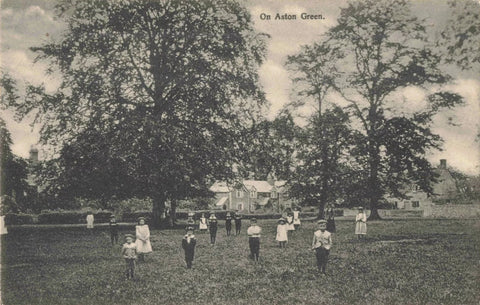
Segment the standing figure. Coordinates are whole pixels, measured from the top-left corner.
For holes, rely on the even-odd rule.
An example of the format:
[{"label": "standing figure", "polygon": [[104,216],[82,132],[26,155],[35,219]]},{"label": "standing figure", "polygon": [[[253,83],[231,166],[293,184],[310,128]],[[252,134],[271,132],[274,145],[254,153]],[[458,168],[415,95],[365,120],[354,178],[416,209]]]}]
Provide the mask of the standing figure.
[{"label": "standing figure", "polygon": [[87,229],[91,230],[92,229],[94,228],[94,216],[92,212],[90,210],[87,214],[86,219],[87,225]]},{"label": "standing figure", "polygon": [[133,240],[134,236],[130,234],[126,234],[125,237],[125,244],[123,244],[122,251],[122,255],[125,260],[126,264],[126,275],[127,279],[131,278],[132,279],[134,278],[135,266],[135,261],[137,257],[137,248],[136,243],[133,242]]},{"label": "standing figure", "polygon": [[256,218],[251,218],[249,227],[247,230],[247,234],[249,237],[249,245],[251,258],[256,262],[259,260],[260,240],[261,234],[261,227],[257,225],[257,221]]},{"label": "standing figure", "polygon": [[286,219],[287,231],[292,232],[292,234],[295,230],[294,222],[293,213],[289,212],[287,215]]},{"label": "standing figure", "polygon": [[284,218],[280,218],[278,221],[277,230],[276,239],[279,243],[279,247],[281,248],[285,248],[288,241],[287,227],[286,222]]},{"label": "standing figure", "polygon": [[145,224],[145,218],[143,217],[139,217],[138,220],[138,224],[136,227],[136,239],[137,251],[139,259],[139,261],[145,261],[145,254],[153,252],[152,251],[152,247],[150,241],[150,233],[149,228],[147,224]]},{"label": "standing figure", "polygon": [[242,220],[242,216],[240,214],[236,213],[235,214],[234,216],[235,222],[236,235],[239,235],[241,231]]},{"label": "standing figure", "polygon": [[214,213],[215,212],[212,212],[209,218],[209,228],[210,234],[211,244],[214,245],[216,241],[216,237],[218,225],[217,219]]},{"label": "standing figure", "polygon": [[182,248],[184,249],[185,255],[185,259],[187,267],[187,269],[191,269],[194,258],[194,252],[196,244],[196,239],[193,233],[194,231],[194,227],[187,227],[186,231],[187,231],[185,236],[183,237],[182,242]]},{"label": "standing figure", "polygon": [[187,224],[186,228],[190,227],[194,227],[195,226],[195,222],[194,217],[195,213],[193,212],[188,212],[188,215]]},{"label": "standing figure", "polygon": [[114,215],[111,215],[110,218],[109,225],[111,241],[112,245],[117,244],[118,242],[118,225],[117,223]]},{"label": "standing figure", "polygon": [[199,230],[202,231],[207,231],[208,227],[207,222],[207,220],[204,213],[202,213],[201,216],[199,226]]},{"label": "standing figure", "polygon": [[365,212],[364,214],[364,209],[361,207],[360,206],[358,214],[356,215],[356,219],[355,234],[357,235],[358,239],[360,239],[364,238],[367,232],[367,224],[366,226],[367,218]]},{"label": "standing figure", "polygon": [[317,266],[319,271],[326,275],[326,267],[328,259],[329,253],[332,243],[331,233],[326,230],[326,223],[328,222],[322,219],[317,222],[319,230],[315,231],[313,237],[312,248],[316,253]]},{"label": "standing figure", "polygon": [[5,217],[6,216],[2,215],[0,217],[0,235],[3,235],[8,233],[8,232],[5,221]]},{"label": "standing figure", "polygon": [[230,212],[227,212],[226,216],[225,227],[226,225],[227,236],[230,236],[232,227],[232,218]]},{"label": "standing figure", "polygon": [[336,231],[336,227],[334,217],[334,210],[333,208],[329,208],[331,209],[327,210],[327,219],[326,230],[331,233],[335,233]]},{"label": "standing figure", "polygon": [[293,212],[293,222],[295,230],[298,230],[299,226],[300,228],[301,222],[299,216],[299,212],[298,208],[295,208]]}]

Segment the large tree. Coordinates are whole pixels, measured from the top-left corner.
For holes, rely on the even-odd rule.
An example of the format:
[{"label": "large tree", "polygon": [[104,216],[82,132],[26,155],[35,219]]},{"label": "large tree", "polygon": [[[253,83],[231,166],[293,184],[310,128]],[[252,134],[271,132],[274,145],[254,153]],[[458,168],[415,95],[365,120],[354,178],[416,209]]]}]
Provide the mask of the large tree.
[{"label": "large tree", "polygon": [[[352,2],[342,9],[336,25],[328,31],[323,41],[333,51],[336,75],[331,86],[341,98],[337,100],[340,105],[344,105],[356,120],[354,123],[363,134],[357,156],[367,174],[366,193],[371,212],[370,219],[379,219],[377,208],[380,200],[386,192],[399,193],[404,182],[411,181],[419,183],[426,191],[430,191],[429,184],[433,178],[432,169],[425,157],[426,151],[431,148],[440,148],[441,139],[430,130],[430,125],[435,114],[445,107],[453,107],[462,101],[460,96],[444,90],[442,86],[451,79],[438,68],[441,60],[429,47],[424,25],[411,12],[407,0],[371,0]],[[426,96],[421,103],[413,103],[403,91],[406,88],[418,90]]]},{"label": "large tree", "polygon": [[[91,158],[92,150],[100,149],[110,161],[119,160],[122,174],[132,177],[140,187],[134,189],[153,200],[154,223],[158,223],[167,200],[174,201],[204,192],[210,178],[222,178],[231,174],[229,170],[242,150],[242,131],[256,114],[264,101],[264,96],[259,88],[257,70],[265,55],[265,36],[254,31],[249,12],[234,0],[208,1],[155,1],[133,0],[114,1],[94,0],[64,0],[57,7],[59,17],[64,18],[68,30],[57,40],[31,49],[39,55],[38,59],[49,62],[51,72],[61,72],[62,84],[56,92],[49,94],[41,87],[28,87],[25,101],[10,99],[10,105],[16,108],[21,116],[36,110],[37,120],[42,123],[41,142],[59,148],[59,158],[66,158],[67,151],[61,147],[82,148]],[[95,140],[92,145],[85,139],[90,131],[101,134],[108,144],[102,146]],[[88,158],[102,168],[106,163],[102,159]],[[84,160],[75,151],[76,163]]]}]

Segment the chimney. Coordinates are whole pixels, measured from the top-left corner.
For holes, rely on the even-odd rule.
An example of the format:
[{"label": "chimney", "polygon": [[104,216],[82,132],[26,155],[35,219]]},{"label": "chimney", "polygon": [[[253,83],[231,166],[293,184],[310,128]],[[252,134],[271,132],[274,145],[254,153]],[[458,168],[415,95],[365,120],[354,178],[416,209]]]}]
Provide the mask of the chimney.
[{"label": "chimney", "polygon": [[447,169],[447,160],[445,159],[440,159],[440,163],[439,168],[442,169]]},{"label": "chimney", "polygon": [[33,164],[37,164],[38,162],[38,149],[33,145],[32,144],[29,153],[30,154],[29,159]]}]

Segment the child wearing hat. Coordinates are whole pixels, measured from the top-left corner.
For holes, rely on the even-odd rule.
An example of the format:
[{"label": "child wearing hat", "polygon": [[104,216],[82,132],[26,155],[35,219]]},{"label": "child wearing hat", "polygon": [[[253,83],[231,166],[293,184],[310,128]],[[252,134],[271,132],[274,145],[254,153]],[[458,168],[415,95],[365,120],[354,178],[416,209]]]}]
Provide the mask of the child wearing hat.
[{"label": "child wearing hat", "polygon": [[136,227],[136,241],[138,257],[139,257],[139,261],[144,261],[145,259],[145,254],[153,252],[152,251],[152,247],[150,241],[150,233],[149,228],[147,224],[145,224],[145,218],[143,217],[139,217],[138,220],[138,224]]},{"label": "child wearing hat", "polygon": [[185,236],[183,237],[182,242],[182,248],[184,249],[185,255],[185,259],[188,270],[189,269],[193,266],[192,265],[194,258],[194,252],[196,244],[196,239],[193,233],[194,233],[194,228],[192,225],[191,227],[187,227]]},{"label": "child wearing hat", "polygon": [[135,261],[137,257],[137,248],[136,243],[133,242],[134,238],[134,236],[130,234],[126,234],[125,237],[125,241],[127,241],[123,244],[122,251],[122,256],[124,257],[126,264],[126,275],[127,279],[131,278],[132,280],[134,277],[135,265]]},{"label": "child wearing hat", "polygon": [[247,230],[247,234],[249,237],[249,246],[251,254],[251,258],[255,261],[259,261],[260,240],[262,230],[260,226],[258,226],[256,218],[251,218],[250,222],[251,222],[249,227]]},{"label": "child wearing hat", "polygon": [[358,239],[363,239],[367,232],[367,224],[366,226],[367,218],[362,207],[360,207],[359,210],[358,215],[357,213],[356,218],[355,234],[356,234]]},{"label": "child wearing hat", "polygon": [[235,212],[234,219],[235,223],[236,235],[239,235],[241,231],[242,219],[241,215],[237,212],[236,214]]},{"label": "child wearing hat", "polygon": [[295,231],[294,220],[293,214],[290,210],[287,214],[286,220],[287,230],[288,231],[293,233]]},{"label": "child wearing hat", "polygon": [[325,275],[326,271],[326,267],[328,259],[329,251],[331,247],[332,243],[331,233],[326,230],[326,220],[321,220],[317,221],[318,226],[318,230],[314,232],[313,240],[312,244],[312,248],[316,253],[317,266],[319,271]]},{"label": "child wearing hat", "polygon": [[226,216],[225,225],[226,226],[227,236],[230,236],[232,227],[232,218],[230,212],[227,212]]},{"label": "child wearing hat", "polygon": [[109,225],[111,241],[112,245],[117,244],[118,242],[118,225],[117,223],[114,215],[111,215],[110,218]]},{"label": "child wearing hat", "polygon": [[204,213],[202,213],[200,219],[199,226],[199,230],[202,231],[206,231],[208,228],[207,224],[207,220]]},{"label": "child wearing hat", "polygon": [[285,248],[288,241],[287,227],[285,219],[281,218],[278,221],[277,230],[276,239],[279,243],[279,247],[281,248]]},{"label": "child wearing hat", "polygon": [[210,234],[211,244],[214,245],[216,241],[216,237],[218,225],[217,219],[215,215],[216,214],[212,212],[209,218],[209,228]]}]

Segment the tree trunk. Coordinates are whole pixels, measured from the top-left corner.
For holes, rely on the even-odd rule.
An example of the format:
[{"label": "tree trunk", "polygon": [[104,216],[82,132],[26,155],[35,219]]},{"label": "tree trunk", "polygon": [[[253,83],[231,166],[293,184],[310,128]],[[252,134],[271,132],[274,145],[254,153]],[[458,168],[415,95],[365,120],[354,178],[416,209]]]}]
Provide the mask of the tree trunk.
[{"label": "tree trunk", "polygon": [[175,199],[172,199],[171,202],[170,216],[171,222],[172,227],[175,226],[176,222],[176,213],[177,203]]},{"label": "tree trunk", "polygon": [[153,216],[152,223],[152,227],[156,228],[160,228],[161,227],[162,217],[163,213],[164,215],[165,205],[165,199],[159,196],[157,196],[153,198],[152,218]]},{"label": "tree trunk", "polygon": [[[370,214],[367,220],[377,220],[382,219],[378,213],[378,204],[381,197],[380,182],[378,178],[378,173],[380,161],[380,153],[376,143],[374,140],[370,140],[369,147],[369,156],[370,170],[368,182],[369,192],[368,194],[370,207]],[[373,137],[371,134],[369,137]]]}]

